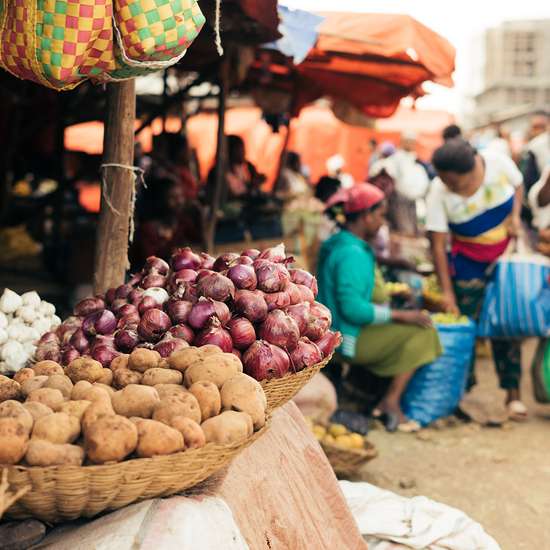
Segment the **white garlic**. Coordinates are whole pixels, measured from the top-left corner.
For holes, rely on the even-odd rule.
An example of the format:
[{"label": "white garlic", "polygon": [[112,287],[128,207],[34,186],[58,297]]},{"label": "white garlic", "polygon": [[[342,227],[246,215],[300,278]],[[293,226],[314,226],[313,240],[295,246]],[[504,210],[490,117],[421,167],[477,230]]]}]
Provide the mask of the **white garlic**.
[{"label": "white garlic", "polygon": [[36,309],[40,306],[41,301],[40,297],[36,291],[30,291],[22,294],[21,297],[22,301],[24,305],[30,306]]},{"label": "white garlic", "polygon": [[9,371],[5,362],[4,361],[0,361],[0,374],[6,375],[4,374],[9,374]]},{"label": "white garlic", "polygon": [[32,324],[36,318],[37,315],[35,307],[28,305],[24,305],[16,311],[16,316],[21,319],[26,323]]},{"label": "white garlic", "polygon": [[12,313],[16,311],[22,304],[22,299],[17,293],[7,288],[4,291],[4,292],[0,298],[0,311],[7,313]]},{"label": "white garlic", "polygon": [[32,324],[32,328],[36,329],[38,331],[39,335],[42,335],[47,332],[50,331],[51,327],[51,319],[49,318],[43,318],[43,317],[35,320]]},{"label": "white garlic", "polygon": [[0,328],[0,345],[2,345],[7,342],[8,338],[8,334],[6,329],[4,328]]},{"label": "white garlic", "polygon": [[7,369],[11,372],[16,372],[25,366],[30,356],[25,351],[21,343],[9,340],[2,348],[0,353],[0,357],[5,361]]},{"label": "white garlic", "polygon": [[25,328],[23,324],[19,324],[11,323],[6,329],[9,341],[22,341],[25,337],[25,332],[24,328]]},{"label": "white garlic", "polygon": [[47,317],[52,317],[55,313],[55,306],[52,304],[48,302],[44,301],[43,300],[38,308],[38,311],[42,314]]},{"label": "white garlic", "polygon": [[61,325],[62,321],[57,315],[52,315],[51,319],[50,317],[51,328],[54,329]]},{"label": "white garlic", "polygon": [[8,316],[6,316],[6,314],[0,311],[0,328],[5,329],[8,325]]},{"label": "white garlic", "polygon": [[36,346],[32,341],[28,341],[23,344],[24,352],[30,357],[34,356],[34,354],[36,350]]}]

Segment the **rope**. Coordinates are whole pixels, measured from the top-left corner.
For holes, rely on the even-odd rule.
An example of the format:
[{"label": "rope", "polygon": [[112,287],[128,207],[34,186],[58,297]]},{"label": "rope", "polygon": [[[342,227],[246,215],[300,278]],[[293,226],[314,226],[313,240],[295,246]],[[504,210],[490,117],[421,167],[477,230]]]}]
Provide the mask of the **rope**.
[{"label": "rope", "polygon": [[220,28],[221,16],[221,0],[216,0],[215,9],[215,20],[214,24],[215,40],[215,44],[217,52],[220,57],[224,55],[224,50],[221,41],[221,32]]}]

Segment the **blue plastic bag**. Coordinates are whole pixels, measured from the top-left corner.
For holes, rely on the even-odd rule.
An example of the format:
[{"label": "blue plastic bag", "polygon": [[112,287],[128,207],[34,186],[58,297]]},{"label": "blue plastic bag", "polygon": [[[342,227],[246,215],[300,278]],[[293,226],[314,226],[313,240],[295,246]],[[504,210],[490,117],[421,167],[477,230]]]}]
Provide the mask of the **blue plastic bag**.
[{"label": "blue plastic bag", "polygon": [[444,349],[443,354],[431,364],[422,367],[417,370],[408,385],[401,402],[403,411],[407,417],[416,421],[425,426],[438,419],[452,414],[458,405],[465,391],[467,380],[475,346],[476,330],[476,325],[472,321],[462,324],[436,325],[441,343]]},{"label": "blue plastic bag", "polygon": [[550,285],[548,280],[550,276],[550,265],[547,260],[539,255],[524,255],[516,254],[498,261],[492,279],[487,286],[486,293],[478,327],[478,333],[479,337],[499,338],[544,337],[550,334]]}]

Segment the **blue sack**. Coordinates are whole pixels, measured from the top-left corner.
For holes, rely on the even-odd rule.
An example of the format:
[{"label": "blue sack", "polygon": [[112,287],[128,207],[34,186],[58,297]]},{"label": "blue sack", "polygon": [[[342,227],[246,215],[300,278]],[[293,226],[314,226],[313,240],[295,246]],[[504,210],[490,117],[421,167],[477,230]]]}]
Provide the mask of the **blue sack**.
[{"label": "blue sack", "polygon": [[436,325],[440,340],[444,350],[442,355],[432,363],[422,367],[417,370],[408,385],[401,402],[403,411],[407,417],[425,426],[442,417],[448,416],[454,412],[464,394],[475,346],[476,330],[475,324],[471,321],[464,324],[456,324]]},{"label": "blue sack", "polygon": [[539,255],[514,254],[498,261],[492,278],[487,287],[478,327],[478,337],[500,338],[544,337],[550,334],[550,264],[547,259]]}]

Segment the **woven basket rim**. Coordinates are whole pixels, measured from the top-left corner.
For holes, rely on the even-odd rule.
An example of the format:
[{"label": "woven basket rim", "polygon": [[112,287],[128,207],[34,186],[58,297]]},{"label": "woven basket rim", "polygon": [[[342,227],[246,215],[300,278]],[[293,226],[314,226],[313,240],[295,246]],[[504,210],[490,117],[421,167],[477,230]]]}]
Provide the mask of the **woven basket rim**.
[{"label": "woven basket rim", "polygon": [[285,376],[278,378],[273,378],[265,380],[260,381],[261,385],[265,388],[272,384],[278,384],[295,379],[296,376],[305,375],[315,370],[319,370],[325,367],[330,361],[335,353],[332,353],[317,364],[307,367],[299,371],[287,373]]}]

